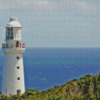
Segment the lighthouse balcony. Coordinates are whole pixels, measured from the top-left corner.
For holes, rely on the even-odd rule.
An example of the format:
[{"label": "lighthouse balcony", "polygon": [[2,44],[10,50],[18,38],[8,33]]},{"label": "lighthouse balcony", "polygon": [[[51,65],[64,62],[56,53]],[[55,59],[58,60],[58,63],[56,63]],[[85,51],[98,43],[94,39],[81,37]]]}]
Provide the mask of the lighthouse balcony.
[{"label": "lighthouse balcony", "polygon": [[20,44],[22,43],[18,44],[20,45],[16,44],[11,44],[3,43],[2,46],[2,51],[7,54],[21,54],[25,52],[25,43]]},{"label": "lighthouse balcony", "polygon": [[21,43],[18,45],[19,44],[14,44],[10,43],[12,44],[2,43],[2,48],[25,48],[25,43]]}]

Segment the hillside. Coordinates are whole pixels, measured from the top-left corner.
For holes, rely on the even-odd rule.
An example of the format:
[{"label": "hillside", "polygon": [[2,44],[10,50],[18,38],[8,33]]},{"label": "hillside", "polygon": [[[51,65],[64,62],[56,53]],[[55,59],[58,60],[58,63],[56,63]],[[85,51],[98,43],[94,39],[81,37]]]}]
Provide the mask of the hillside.
[{"label": "hillside", "polygon": [[30,89],[26,90],[24,94],[20,96],[16,95],[13,95],[10,97],[5,96],[1,94],[0,96],[0,100],[100,100],[100,75],[94,75],[92,76],[89,74],[85,75],[84,77],[80,77],[80,79],[74,79],[70,81],[67,82],[67,83],[60,86],[55,86],[45,91],[41,91]]}]

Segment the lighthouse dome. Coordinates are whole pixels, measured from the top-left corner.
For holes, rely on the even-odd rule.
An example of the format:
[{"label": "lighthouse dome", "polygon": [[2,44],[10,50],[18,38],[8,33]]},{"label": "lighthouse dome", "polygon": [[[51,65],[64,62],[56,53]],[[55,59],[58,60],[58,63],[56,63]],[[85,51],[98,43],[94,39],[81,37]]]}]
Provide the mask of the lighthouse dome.
[{"label": "lighthouse dome", "polygon": [[6,27],[21,27],[21,24],[19,23],[17,18],[13,17],[11,17],[9,22],[7,23]]}]

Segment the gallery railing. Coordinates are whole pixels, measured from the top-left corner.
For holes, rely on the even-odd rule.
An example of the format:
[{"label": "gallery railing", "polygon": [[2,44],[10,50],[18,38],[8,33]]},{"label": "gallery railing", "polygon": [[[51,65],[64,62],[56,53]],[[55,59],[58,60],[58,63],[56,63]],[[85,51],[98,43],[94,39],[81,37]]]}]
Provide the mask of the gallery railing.
[{"label": "gallery railing", "polygon": [[15,44],[11,43],[11,44],[2,43],[2,48],[25,48],[25,43],[21,43],[18,45],[19,44]]}]

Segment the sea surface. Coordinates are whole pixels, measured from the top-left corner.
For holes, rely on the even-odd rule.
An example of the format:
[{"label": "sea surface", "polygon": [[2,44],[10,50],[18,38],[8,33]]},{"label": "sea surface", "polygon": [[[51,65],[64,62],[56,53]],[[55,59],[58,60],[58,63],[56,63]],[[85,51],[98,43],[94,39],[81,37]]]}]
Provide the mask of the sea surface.
[{"label": "sea surface", "polygon": [[[64,84],[66,84],[66,82],[71,80],[75,78],[79,79],[81,77],[89,73],[90,75],[94,75],[99,74],[100,68],[100,48],[26,48],[26,50],[24,54],[23,53],[24,64],[25,82],[25,89],[36,89],[40,91],[43,91],[48,89],[52,87]],[[4,61],[4,55],[1,49],[0,50],[0,91],[2,91],[2,77]]]}]

